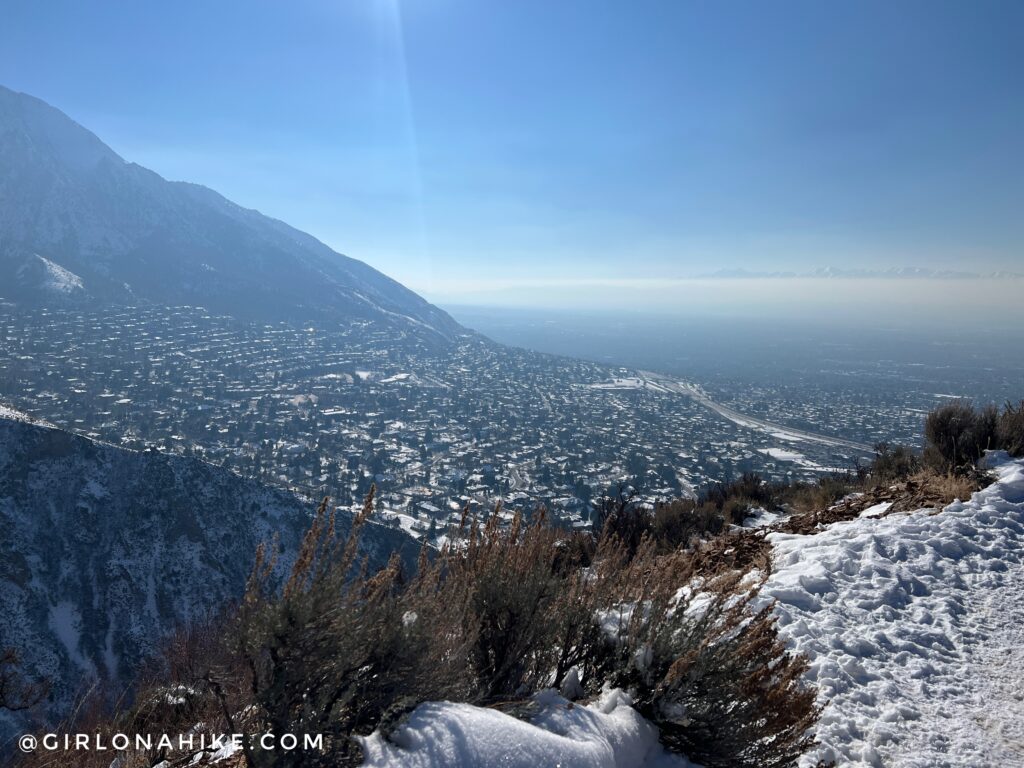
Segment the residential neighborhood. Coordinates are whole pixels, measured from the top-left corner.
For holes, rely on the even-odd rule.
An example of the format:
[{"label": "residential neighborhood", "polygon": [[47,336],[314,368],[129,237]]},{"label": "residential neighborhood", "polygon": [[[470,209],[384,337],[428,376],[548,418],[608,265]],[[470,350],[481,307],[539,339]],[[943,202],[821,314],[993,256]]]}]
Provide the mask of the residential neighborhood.
[{"label": "residential neighborhood", "polygon": [[327,495],[342,506],[358,505],[371,485],[376,485],[380,519],[418,536],[440,537],[469,510],[473,515],[488,515],[500,501],[505,512],[531,515],[542,507],[565,526],[590,526],[602,498],[622,493],[652,505],[755,470],[770,479],[811,479],[824,473],[853,470],[864,453],[843,445],[798,441],[796,437],[723,416],[693,397],[683,381],[500,345],[471,332],[446,345],[406,331],[359,320],[333,329],[244,323],[191,307],[42,310],[0,315],[0,396],[24,412],[92,438],[131,448],[189,454],[315,499]]}]

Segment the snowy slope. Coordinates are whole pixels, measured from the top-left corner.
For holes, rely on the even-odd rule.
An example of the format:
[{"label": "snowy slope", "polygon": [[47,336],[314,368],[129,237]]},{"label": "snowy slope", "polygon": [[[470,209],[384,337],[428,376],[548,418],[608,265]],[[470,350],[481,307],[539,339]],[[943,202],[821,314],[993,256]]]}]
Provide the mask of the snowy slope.
[{"label": "snowy slope", "polygon": [[7,405],[0,403],[0,418],[15,421],[29,422],[34,420],[30,416]]},{"label": "snowy slope", "polygon": [[551,691],[536,697],[537,713],[527,722],[492,709],[447,702],[421,704],[388,742],[376,734],[363,740],[367,768],[481,768],[487,766],[503,766],[507,768],[535,768],[539,766],[559,766],[563,768],[686,768],[693,765],[682,758],[665,752],[659,743],[657,729],[633,709],[627,696],[617,691],[608,691],[590,706],[573,705]]},{"label": "snowy slope", "polygon": [[82,279],[77,275],[55,263],[41,256],[35,254],[22,262],[16,271],[15,275],[19,288],[37,292],[41,294],[60,297],[68,297],[84,295],[85,291]]},{"label": "snowy slope", "polygon": [[1024,460],[1010,460],[1004,455],[993,458],[998,480],[966,502],[956,502],[939,512],[924,510],[877,519],[867,517],[836,525],[814,536],[773,534],[776,568],[764,591],[775,600],[783,634],[813,661],[808,676],[819,688],[825,711],[818,727],[820,751],[802,762],[810,767],[818,757],[835,760],[839,766],[873,766],[926,768],[1024,765]]},{"label": "snowy slope", "polygon": [[[81,683],[89,678],[126,680],[167,631],[188,618],[200,618],[242,592],[258,544],[278,533],[282,549],[282,564],[288,562],[308,524],[312,508],[307,501],[197,460],[116,448],[48,426],[19,419],[17,412],[0,406],[0,647],[20,650],[29,677],[54,681],[49,714],[59,717]],[[364,537],[364,552],[381,566],[396,548],[412,563],[420,550],[413,540],[384,526],[372,526]],[[0,738],[6,726],[0,717]]]}]

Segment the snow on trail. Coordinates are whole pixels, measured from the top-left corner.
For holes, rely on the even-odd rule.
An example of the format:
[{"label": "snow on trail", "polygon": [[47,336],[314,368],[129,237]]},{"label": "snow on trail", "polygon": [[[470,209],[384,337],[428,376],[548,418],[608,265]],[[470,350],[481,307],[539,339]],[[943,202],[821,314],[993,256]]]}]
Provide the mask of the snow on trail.
[{"label": "snow on trail", "polygon": [[692,768],[692,764],[681,757],[669,754],[659,745],[657,728],[634,711],[626,694],[614,690],[606,692],[592,705],[572,705],[552,691],[537,695],[538,714],[529,723],[495,710],[461,703],[433,702],[419,705],[405,724],[394,733],[390,742],[377,733],[363,739],[365,758],[363,765],[372,768],[483,768],[496,765],[505,768],[537,768],[541,766],[558,766],[562,768]]},{"label": "snow on trail", "polygon": [[837,524],[814,536],[772,534],[776,567],[763,592],[776,600],[781,631],[792,646],[812,659],[808,677],[818,686],[825,709],[817,730],[821,746],[800,763],[811,767],[819,758],[834,759],[839,766],[883,766],[887,768],[926,768],[1024,765],[1024,460],[1010,460],[1004,454],[992,458],[998,480],[965,503],[955,502],[940,512],[924,510],[876,519],[868,517]]}]

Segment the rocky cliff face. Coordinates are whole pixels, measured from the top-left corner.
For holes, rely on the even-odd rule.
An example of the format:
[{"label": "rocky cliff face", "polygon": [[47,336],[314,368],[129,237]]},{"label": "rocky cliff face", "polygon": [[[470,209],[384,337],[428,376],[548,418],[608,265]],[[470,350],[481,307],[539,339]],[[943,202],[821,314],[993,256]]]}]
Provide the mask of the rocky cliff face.
[{"label": "rocky cliff face", "polygon": [[[0,412],[0,646],[19,649],[29,677],[53,681],[48,714],[58,716],[87,679],[125,680],[158,643],[166,630],[182,622],[201,617],[242,593],[258,544],[278,534],[284,563],[293,553],[313,511],[309,502],[199,461],[157,453],[128,451]],[[371,525],[363,547],[373,563],[382,565],[395,549],[412,561],[418,550],[411,539],[391,529]]]}]

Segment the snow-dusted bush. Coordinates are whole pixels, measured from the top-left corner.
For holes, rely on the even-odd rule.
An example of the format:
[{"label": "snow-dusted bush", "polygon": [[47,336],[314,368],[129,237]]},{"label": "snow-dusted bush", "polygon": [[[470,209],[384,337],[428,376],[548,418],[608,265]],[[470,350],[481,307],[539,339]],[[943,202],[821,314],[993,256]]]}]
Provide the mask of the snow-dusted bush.
[{"label": "snow-dusted bush", "polygon": [[461,633],[472,639],[467,660],[476,683],[476,699],[486,702],[521,698],[548,685],[558,687],[572,668],[587,664],[587,649],[598,637],[592,602],[596,586],[580,568],[566,568],[560,557],[565,534],[547,524],[542,514],[526,528],[517,514],[508,530],[500,527],[497,513],[482,527],[472,524],[465,549],[444,551],[435,566],[441,585],[433,599],[466,601]]},{"label": "snow-dusted bush", "polygon": [[927,442],[924,459],[933,467],[942,471],[972,469],[987,449],[1004,449],[1013,456],[1024,456],[1024,399],[1017,404],[1007,402],[1002,410],[991,404],[976,410],[968,401],[956,401],[940,406],[928,414],[925,421],[925,435]]},{"label": "snow-dusted bush", "polygon": [[[360,759],[357,737],[379,730],[387,733],[393,724],[424,700],[445,700],[484,703],[523,700],[538,689],[559,684],[572,668],[586,668],[588,648],[600,641],[592,595],[583,571],[560,561],[562,533],[545,523],[542,515],[528,528],[517,515],[510,529],[499,528],[500,515],[494,513],[485,525],[466,520],[460,546],[447,547],[431,558],[425,549],[415,574],[405,575],[396,559],[380,573],[369,574],[354,561],[359,533],[373,505],[370,497],[348,536],[337,536],[326,504],[321,506],[286,585],[278,594],[264,577],[271,565],[261,559],[240,612],[235,642],[238,654],[245,660],[260,726],[278,732],[312,732],[326,735],[325,764],[357,764]],[[252,765],[261,765],[262,755],[252,754]],[[313,764],[309,755],[302,755],[303,766]]]},{"label": "snow-dusted bush", "polygon": [[[777,633],[770,606],[754,612],[750,604],[756,592],[740,571],[725,570],[706,578],[695,576],[692,561],[683,552],[657,559],[657,570],[647,579],[630,581],[636,591],[629,609],[614,628],[615,652],[608,678],[613,685],[629,690],[639,711],[658,726],[663,745],[709,768],[779,768],[792,765],[814,742],[808,731],[819,716],[814,691],[801,682],[807,661],[787,652]],[[646,571],[651,561],[642,550],[632,567]],[[681,580],[691,586],[679,588]]]},{"label": "snow-dusted bush", "polygon": [[703,493],[701,498],[723,512],[728,523],[741,524],[752,507],[764,507],[774,504],[776,488],[766,483],[760,475],[748,472],[728,483],[720,483],[712,486]]}]

